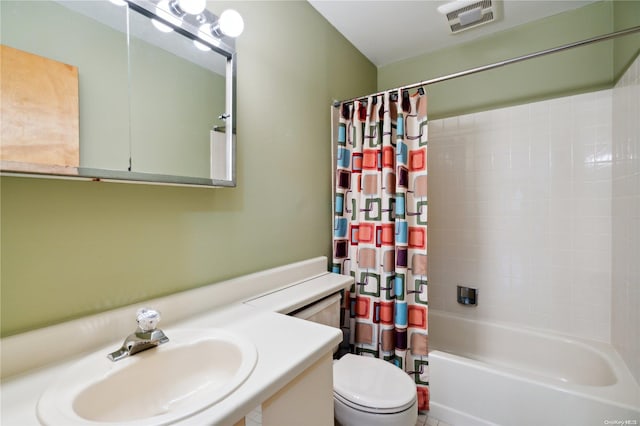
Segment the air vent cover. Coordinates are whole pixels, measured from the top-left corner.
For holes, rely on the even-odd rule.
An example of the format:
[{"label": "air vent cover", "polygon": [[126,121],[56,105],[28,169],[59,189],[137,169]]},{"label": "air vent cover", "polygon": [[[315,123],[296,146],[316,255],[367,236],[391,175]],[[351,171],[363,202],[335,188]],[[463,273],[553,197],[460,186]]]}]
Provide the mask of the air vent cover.
[{"label": "air vent cover", "polygon": [[446,16],[451,32],[455,34],[494,21],[498,18],[498,11],[496,5],[497,0],[457,0],[444,4],[438,7],[438,11],[442,14]]}]

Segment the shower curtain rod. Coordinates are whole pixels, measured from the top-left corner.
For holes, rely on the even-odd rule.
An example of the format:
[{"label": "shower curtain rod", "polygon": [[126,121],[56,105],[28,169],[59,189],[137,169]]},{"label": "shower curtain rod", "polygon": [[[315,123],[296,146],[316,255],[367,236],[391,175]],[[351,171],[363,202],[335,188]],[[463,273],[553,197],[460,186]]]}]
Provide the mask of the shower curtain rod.
[{"label": "shower curtain rod", "polygon": [[589,44],[612,39],[638,32],[640,32],[640,26],[636,26],[630,28],[606,34],[548,49],[517,57],[470,69],[435,78],[404,86],[375,93],[371,95],[361,96],[346,100],[333,102],[333,106],[337,107],[344,103],[352,102],[356,100],[366,99],[370,96],[375,96],[383,94],[390,91],[404,90],[441,82],[505,66],[511,64],[535,58]]}]

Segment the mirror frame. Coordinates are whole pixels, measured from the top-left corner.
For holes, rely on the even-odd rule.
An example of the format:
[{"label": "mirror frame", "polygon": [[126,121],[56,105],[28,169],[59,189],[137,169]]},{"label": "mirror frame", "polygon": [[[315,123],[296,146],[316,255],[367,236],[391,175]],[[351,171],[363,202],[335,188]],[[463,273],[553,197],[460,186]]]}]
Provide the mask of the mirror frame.
[{"label": "mirror frame", "polygon": [[[219,39],[200,32],[195,17],[188,16],[181,20],[179,24],[168,21],[155,13],[156,3],[149,0],[125,0],[130,11],[138,12],[150,19],[155,19],[170,27],[183,36],[198,41],[207,46],[214,52],[221,55],[226,59],[225,76],[225,113],[219,118],[224,120],[225,126],[214,126],[210,131],[224,131],[225,137],[225,149],[224,172],[222,177],[207,178],[136,172],[91,168],[79,166],[76,173],[55,173],[59,166],[38,165],[38,171],[0,170],[2,176],[39,177],[82,180],[123,182],[202,187],[233,187],[237,186],[236,177],[236,143],[235,139],[236,127],[236,52],[233,44],[226,42],[228,38]],[[204,10],[208,17],[216,20],[218,17],[209,11]],[[211,165],[210,172],[214,173]]]}]

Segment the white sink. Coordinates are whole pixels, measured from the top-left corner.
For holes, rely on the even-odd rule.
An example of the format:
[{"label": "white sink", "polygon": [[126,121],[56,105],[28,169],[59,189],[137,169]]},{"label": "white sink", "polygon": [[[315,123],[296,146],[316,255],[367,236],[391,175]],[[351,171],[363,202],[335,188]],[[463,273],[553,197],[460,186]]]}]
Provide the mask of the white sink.
[{"label": "white sink", "polygon": [[108,350],[95,353],[73,365],[42,394],[37,407],[38,418],[44,425],[79,425],[109,423],[140,426],[170,424],[190,416],[222,400],[242,384],[252,372],[257,360],[257,353],[254,345],[241,336],[217,329],[177,329],[166,332],[170,341],[158,347],[144,351],[115,362],[107,359]]}]

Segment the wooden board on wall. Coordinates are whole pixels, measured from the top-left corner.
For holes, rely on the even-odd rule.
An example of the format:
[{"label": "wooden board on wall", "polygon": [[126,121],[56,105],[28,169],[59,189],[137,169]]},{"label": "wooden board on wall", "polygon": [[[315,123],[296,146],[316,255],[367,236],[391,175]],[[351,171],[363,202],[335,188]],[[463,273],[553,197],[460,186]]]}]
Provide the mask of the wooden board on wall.
[{"label": "wooden board on wall", "polygon": [[79,167],[79,103],[78,68],[74,66],[52,60],[0,44],[0,100],[1,108],[0,159],[3,165],[10,164],[14,162],[21,163],[75,167]]}]

